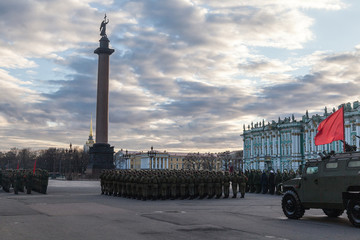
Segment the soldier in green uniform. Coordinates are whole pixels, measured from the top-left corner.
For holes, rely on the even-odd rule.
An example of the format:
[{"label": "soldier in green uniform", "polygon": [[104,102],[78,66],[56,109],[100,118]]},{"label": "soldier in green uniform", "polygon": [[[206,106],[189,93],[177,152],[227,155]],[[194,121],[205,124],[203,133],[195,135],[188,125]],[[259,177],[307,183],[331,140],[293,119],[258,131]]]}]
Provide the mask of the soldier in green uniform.
[{"label": "soldier in green uniform", "polygon": [[222,187],[221,181],[220,172],[217,172],[214,177],[213,179],[214,183],[215,194],[215,198],[218,199],[221,197],[222,193],[221,185]]},{"label": "soldier in green uniform", "polygon": [[238,180],[239,182],[237,174],[235,172],[233,173],[232,173],[230,178],[231,182],[233,195],[232,198],[236,198],[237,196],[237,190]]},{"label": "soldier in green uniform", "polygon": [[147,173],[144,173],[140,179],[140,183],[142,186],[142,200],[146,201],[148,198],[148,178]]},{"label": "soldier in green uniform", "polygon": [[169,179],[170,185],[170,198],[171,200],[175,200],[177,196],[176,195],[176,184],[177,180],[176,177],[175,172],[172,172],[170,175]]},{"label": "soldier in green uniform", "polygon": [[200,171],[198,178],[197,177],[198,184],[198,188],[199,198],[202,199],[205,197],[205,178],[204,173],[201,173]]},{"label": "soldier in green uniform", "polygon": [[184,175],[185,174],[181,172],[180,176],[179,174],[180,191],[180,199],[183,200],[186,198],[186,187],[187,189],[186,179]]},{"label": "soldier in green uniform", "polygon": [[135,181],[136,185],[135,190],[136,188],[136,194],[135,198],[139,200],[143,199],[142,198],[142,190],[143,184],[141,182],[141,178],[144,173],[141,170],[136,176]]},{"label": "soldier in green uniform", "polygon": [[223,179],[224,193],[224,198],[228,198],[229,196],[230,180],[229,172],[225,172],[225,175]]},{"label": "soldier in green uniform", "polygon": [[33,172],[30,170],[28,170],[25,175],[25,182],[26,192],[27,194],[31,194],[33,182]]},{"label": "soldier in green uniform", "polygon": [[158,177],[156,173],[155,173],[151,180],[151,186],[152,198],[153,200],[157,200],[159,196],[159,188],[158,190],[159,184]]},{"label": "soldier in green uniform", "polygon": [[9,192],[10,190],[11,181],[10,178],[10,172],[8,171],[4,171],[2,179],[2,185],[3,189],[5,192]]},{"label": "soldier in green uniform", "polygon": [[[250,188],[249,181],[247,181],[246,186],[246,188],[245,192],[249,192],[250,190]],[[245,174],[244,174],[247,179],[249,179],[249,170],[247,170],[249,169],[245,170]]]},{"label": "soldier in green uniform", "polygon": [[249,174],[249,181],[248,179],[249,183],[250,193],[254,193],[256,190],[254,182],[255,174],[255,170],[253,169],[252,168]]},{"label": "soldier in green uniform", "polygon": [[254,184],[256,191],[256,193],[260,193],[261,191],[261,171],[259,170],[257,170],[254,175]]},{"label": "soldier in green uniform", "polygon": [[20,188],[21,183],[20,182],[22,177],[20,172],[18,169],[15,173],[14,182],[14,194],[18,194],[18,192]]},{"label": "soldier in green uniform", "polygon": [[279,169],[278,169],[275,176],[275,193],[278,195],[280,195],[281,191],[280,189],[280,185],[282,181],[282,174]]},{"label": "soldier in green uniform", "polygon": [[195,198],[195,179],[193,171],[192,174],[191,172],[188,176],[189,190],[189,197],[191,200]]},{"label": "soldier in green uniform", "polygon": [[213,198],[215,194],[214,189],[214,181],[213,177],[214,178],[212,173],[210,172],[208,172],[207,183],[208,199],[209,199]]},{"label": "soldier in green uniform", "polygon": [[100,179],[101,193],[102,194],[104,194],[105,188],[105,178],[104,180],[105,176],[105,172],[106,171],[102,170],[99,177]]},{"label": "soldier in green uniform", "polygon": [[239,191],[241,195],[241,198],[244,198],[246,190],[247,177],[240,169],[238,179],[239,187]]}]

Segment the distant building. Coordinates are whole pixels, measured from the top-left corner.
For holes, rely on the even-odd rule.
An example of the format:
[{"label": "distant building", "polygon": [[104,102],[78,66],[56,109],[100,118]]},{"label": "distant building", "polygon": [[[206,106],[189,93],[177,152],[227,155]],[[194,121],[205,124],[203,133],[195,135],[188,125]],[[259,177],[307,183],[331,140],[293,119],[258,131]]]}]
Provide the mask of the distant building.
[{"label": "distant building", "polygon": [[89,152],[90,147],[92,147],[95,142],[93,136],[92,118],[91,117],[90,127],[90,131],[88,139],[83,147],[84,151],[85,152]]},{"label": "distant building", "polygon": [[137,152],[131,153],[126,151],[125,153],[122,149],[116,153],[114,157],[114,161],[115,163],[116,169],[167,169],[172,170],[170,169],[175,169],[179,170],[184,169],[184,158],[187,154],[177,153],[170,153],[165,151],[163,152],[157,151],[153,151],[157,154],[153,157],[149,156],[148,152]]},{"label": "distant building", "polygon": [[[314,139],[317,132],[317,128],[321,121],[330,115],[325,107],[323,116],[317,115],[309,116],[307,111],[300,121],[295,120],[294,116],[281,120],[269,122],[252,123],[245,130],[245,124],[242,136],[244,143],[243,161],[244,169],[258,169],[262,170],[271,168],[276,170],[278,169],[282,170],[296,169],[307,160],[317,159],[319,152],[328,151],[343,152],[343,143],[339,141],[324,145],[315,146]],[[359,102],[355,101],[351,107],[351,103],[344,104],[345,130],[345,141],[351,145],[356,145],[357,149],[360,150],[359,142],[356,136],[360,136],[360,111]],[[332,111],[335,112],[335,107]]]}]

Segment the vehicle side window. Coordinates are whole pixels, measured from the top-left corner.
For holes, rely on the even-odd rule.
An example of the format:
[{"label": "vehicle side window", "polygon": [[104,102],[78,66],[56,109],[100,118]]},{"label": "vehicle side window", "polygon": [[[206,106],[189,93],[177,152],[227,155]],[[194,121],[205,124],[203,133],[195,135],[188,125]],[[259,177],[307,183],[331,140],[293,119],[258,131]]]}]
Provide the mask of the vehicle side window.
[{"label": "vehicle side window", "polygon": [[331,163],[327,163],[326,166],[327,169],[333,169],[338,167],[338,162],[333,162]]},{"label": "vehicle side window", "polygon": [[318,167],[316,166],[312,167],[308,167],[306,170],[306,173],[309,174],[314,174],[318,173]]},{"label": "vehicle side window", "polygon": [[349,161],[348,166],[349,167],[360,167],[360,161]]}]

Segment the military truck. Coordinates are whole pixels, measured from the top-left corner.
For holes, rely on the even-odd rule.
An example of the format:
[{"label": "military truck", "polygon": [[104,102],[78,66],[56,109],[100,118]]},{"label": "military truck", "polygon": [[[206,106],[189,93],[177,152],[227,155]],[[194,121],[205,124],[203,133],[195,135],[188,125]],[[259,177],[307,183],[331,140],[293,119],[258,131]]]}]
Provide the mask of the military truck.
[{"label": "military truck", "polygon": [[308,161],[303,168],[301,177],[295,178],[284,182],[282,186],[284,194],[282,200],[282,208],[285,215],[291,219],[300,219],[308,209],[313,208],[322,209],[325,214],[329,217],[338,217],[346,210],[348,218],[355,227],[360,227],[360,152],[347,152],[343,153],[322,154],[321,160]]}]

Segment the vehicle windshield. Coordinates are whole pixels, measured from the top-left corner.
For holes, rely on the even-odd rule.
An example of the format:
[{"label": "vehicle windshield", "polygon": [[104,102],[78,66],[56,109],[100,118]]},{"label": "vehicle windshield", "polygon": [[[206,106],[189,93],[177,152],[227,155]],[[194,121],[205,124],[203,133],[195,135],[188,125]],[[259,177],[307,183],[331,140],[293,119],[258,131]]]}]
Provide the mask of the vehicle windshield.
[{"label": "vehicle windshield", "polygon": [[307,167],[306,172],[308,174],[316,174],[318,171],[318,167],[316,166],[312,166],[314,167]]}]

